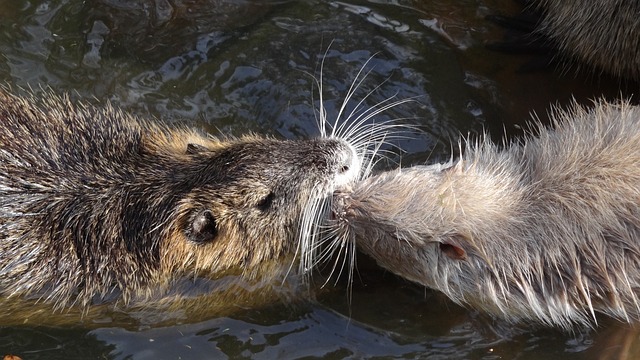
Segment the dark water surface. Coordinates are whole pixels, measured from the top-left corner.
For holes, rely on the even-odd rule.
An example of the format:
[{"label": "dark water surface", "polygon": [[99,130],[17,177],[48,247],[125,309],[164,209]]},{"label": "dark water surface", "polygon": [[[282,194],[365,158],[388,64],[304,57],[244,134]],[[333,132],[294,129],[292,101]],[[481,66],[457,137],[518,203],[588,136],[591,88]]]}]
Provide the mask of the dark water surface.
[{"label": "dark water surface", "polygon": [[[604,82],[561,76],[556,72],[516,73],[526,57],[491,53],[484,48],[484,42],[501,39],[502,30],[484,20],[485,14],[517,12],[517,5],[511,0],[358,1],[82,0],[38,1],[14,0],[0,2],[0,81],[15,87],[50,87],[58,91],[71,91],[74,99],[108,100],[134,113],[203,128],[210,132],[239,135],[251,132],[289,138],[309,137],[318,134],[315,118],[319,95],[314,78],[319,78],[320,62],[324,59],[323,90],[328,116],[335,114],[358,71],[373,56],[365,70],[370,72],[357,96],[359,100],[375,89],[364,105],[371,106],[390,97],[417,99],[376,119],[401,118],[423,131],[397,143],[406,152],[394,160],[407,164],[448,157],[459,136],[488,130],[497,139],[505,133],[516,134],[532,110],[543,116],[550,103],[566,103],[573,95],[581,102],[602,92],[615,96],[620,92]],[[318,295],[315,302],[293,308],[284,304],[242,311],[230,317],[205,318],[163,327],[141,325],[134,330],[115,321],[69,328],[0,325],[0,356],[13,352],[25,359],[133,359],[284,358],[575,359],[614,358],[638,354],[637,331],[604,319],[598,331],[576,330],[573,334],[509,325],[457,307],[440,295],[392,276],[363,262],[360,279],[356,279],[350,299],[343,283]]]}]

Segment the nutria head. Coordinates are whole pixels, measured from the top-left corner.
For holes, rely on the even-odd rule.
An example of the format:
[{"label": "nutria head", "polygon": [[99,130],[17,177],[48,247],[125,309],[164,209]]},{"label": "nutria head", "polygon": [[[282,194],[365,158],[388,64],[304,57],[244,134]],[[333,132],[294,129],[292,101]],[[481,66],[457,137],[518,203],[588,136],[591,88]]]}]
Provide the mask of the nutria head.
[{"label": "nutria head", "polygon": [[340,139],[322,139],[286,141],[253,137],[246,137],[213,149],[191,146],[188,156],[191,166],[183,168],[182,180],[173,193],[179,188],[184,190],[170,212],[173,216],[168,222],[173,225],[165,228],[167,240],[160,249],[162,262],[167,271],[171,271],[189,261],[199,271],[218,273],[229,268],[240,269],[244,275],[255,276],[260,273],[261,263],[277,260],[288,266],[299,245],[298,239],[304,235],[302,225],[304,214],[317,218],[320,214],[308,214],[316,204],[327,201],[333,191],[356,180],[360,172],[360,160],[353,147]]}]

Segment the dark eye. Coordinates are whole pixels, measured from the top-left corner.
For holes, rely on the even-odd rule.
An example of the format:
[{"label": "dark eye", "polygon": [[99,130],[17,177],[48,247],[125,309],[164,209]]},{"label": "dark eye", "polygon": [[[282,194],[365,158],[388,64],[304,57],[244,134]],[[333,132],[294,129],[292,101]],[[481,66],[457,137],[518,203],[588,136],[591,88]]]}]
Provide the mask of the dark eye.
[{"label": "dark eye", "polygon": [[187,238],[195,243],[202,244],[214,240],[218,233],[216,221],[210,210],[202,210],[194,216],[189,227],[186,232]]},{"label": "dark eye", "polygon": [[258,202],[257,207],[259,210],[264,211],[268,210],[271,206],[275,197],[275,193],[271,192],[269,194],[264,197]]}]

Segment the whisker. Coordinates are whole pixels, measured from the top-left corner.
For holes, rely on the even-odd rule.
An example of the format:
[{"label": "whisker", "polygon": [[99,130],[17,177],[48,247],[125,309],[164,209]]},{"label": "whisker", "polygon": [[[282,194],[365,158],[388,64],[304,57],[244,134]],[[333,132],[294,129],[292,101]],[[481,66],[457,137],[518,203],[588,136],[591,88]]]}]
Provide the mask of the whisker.
[{"label": "whisker", "polygon": [[[322,286],[323,287],[327,285],[333,277],[337,269],[339,269],[337,276],[335,277],[336,281],[334,284],[336,284],[340,277],[344,268],[347,256],[341,256],[345,251],[345,255],[347,251],[344,245],[346,243],[338,239],[332,242],[331,247],[333,249],[329,255],[335,258],[333,264],[332,269],[330,273],[325,281]],[[339,267],[339,265],[342,258],[342,263]],[[337,251],[337,254],[334,253]]]},{"label": "whisker", "polygon": [[[390,97],[385,99],[378,103],[370,107],[365,110],[359,112],[357,111],[361,108],[361,104],[374,92],[371,91],[361,100],[351,113],[347,119],[352,121],[344,131],[348,134],[342,134],[342,136],[348,137],[349,132],[353,129],[357,129],[358,128],[369,119],[372,118],[368,114],[372,113],[377,109],[383,106],[388,102],[390,102],[395,96]],[[353,117],[357,114],[356,118],[354,120]]]},{"label": "whisker", "polygon": [[[370,65],[375,55],[368,58],[357,72],[354,79],[349,86],[335,117],[329,119],[325,105],[324,82],[324,67],[330,48],[327,48],[320,62],[320,75],[313,80],[319,92],[317,108],[314,113],[321,137],[340,139],[346,142],[355,150],[360,166],[360,171],[355,180],[360,180],[369,176],[380,161],[394,162],[395,150],[401,150],[398,141],[410,138],[409,131],[420,131],[417,127],[403,124],[412,117],[402,117],[376,122],[376,118],[399,106],[416,101],[416,97],[398,100],[397,93],[369,107],[365,104],[374,96],[389,79],[388,78],[369,91],[362,91],[363,95],[358,101],[354,100],[373,71]],[[323,287],[346,276],[349,286],[349,297],[351,297],[351,286],[354,280],[354,272],[356,265],[356,243],[351,234],[330,221],[330,215],[333,207],[332,200],[333,189],[324,188],[309,198],[303,210],[299,225],[299,238],[295,254],[298,264],[298,270],[303,276],[303,281],[308,281],[316,268],[325,264],[330,267]],[[294,262],[288,270],[293,271]]]},{"label": "whisker", "polygon": [[[361,78],[362,73],[366,67],[373,58],[373,55],[369,59],[368,58],[357,73],[355,79],[351,84],[348,90],[344,100],[339,110],[335,121],[333,130],[331,136],[334,137],[339,136],[340,132],[339,130],[342,126],[338,127],[338,123],[341,118],[343,113],[345,110],[347,105],[355,93],[356,91],[368,76],[373,69],[368,70]],[[351,116],[351,115],[345,119],[345,124]],[[364,99],[358,103],[358,105],[362,103]],[[336,128],[338,128],[337,133],[336,132]]]},{"label": "whisker", "polygon": [[[344,138],[349,138],[353,133],[357,129],[363,124],[369,120],[393,108],[401,105],[406,103],[414,101],[414,99],[405,99],[396,101],[383,105],[392,98],[389,98],[375,105],[371,108],[359,114],[353,121],[346,130],[346,134],[343,135]],[[397,119],[388,121],[396,124],[396,126],[400,126]],[[382,125],[386,124],[383,121]]]},{"label": "whisker", "polygon": [[323,76],[324,72],[324,63],[330,48],[333,43],[333,39],[323,54],[320,66],[320,72],[318,84],[319,94],[319,110],[320,114],[319,114],[321,122],[321,129],[320,129],[322,138],[327,136],[326,127],[327,121],[327,117],[326,110],[324,106],[323,89],[324,80]]}]

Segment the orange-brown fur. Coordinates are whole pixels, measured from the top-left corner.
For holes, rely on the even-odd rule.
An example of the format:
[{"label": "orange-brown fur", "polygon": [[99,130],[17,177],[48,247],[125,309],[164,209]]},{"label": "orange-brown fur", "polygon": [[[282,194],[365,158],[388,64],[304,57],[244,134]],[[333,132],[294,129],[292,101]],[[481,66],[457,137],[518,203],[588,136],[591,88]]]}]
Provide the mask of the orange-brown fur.
[{"label": "orange-brown fur", "polygon": [[0,296],[6,309],[11,308],[11,299],[22,302],[36,301],[66,309],[75,307],[85,312],[92,305],[140,306],[164,298],[180,298],[180,287],[202,280],[209,292],[221,291],[220,301],[243,302],[242,298],[222,295],[222,290],[238,287],[245,294],[273,286],[272,281],[289,291],[283,281],[300,251],[300,239],[313,234],[301,232],[301,224],[310,208],[328,200],[333,190],[355,180],[359,176],[361,157],[349,143],[334,136],[307,140],[279,140],[251,135],[238,138],[217,139],[190,129],[168,127],[132,116],[110,106],[97,107],[52,94],[15,96],[3,88],[0,92]]}]

